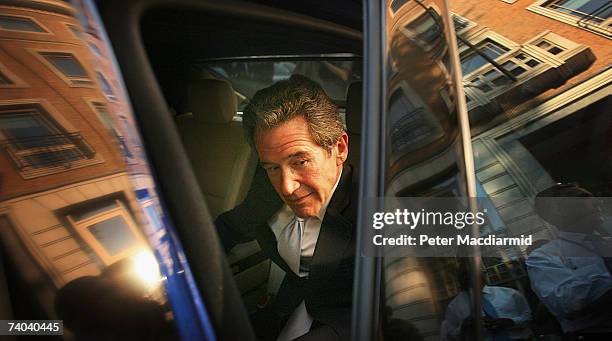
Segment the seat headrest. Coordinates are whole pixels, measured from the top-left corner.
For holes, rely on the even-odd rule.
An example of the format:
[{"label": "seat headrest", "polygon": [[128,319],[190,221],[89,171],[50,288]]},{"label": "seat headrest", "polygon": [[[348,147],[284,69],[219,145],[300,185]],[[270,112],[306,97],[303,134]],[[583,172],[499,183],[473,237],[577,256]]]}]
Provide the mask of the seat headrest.
[{"label": "seat headrest", "polygon": [[187,91],[187,106],[186,110],[192,112],[195,120],[204,123],[230,123],[236,113],[237,107],[236,96],[230,84],[225,81],[213,79],[198,79],[190,82]]},{"label": "seat headrest", "polygon": [[346,123],[348,132],[354,134],[361,134],[362,122],[362,82],[353,82],[349,87],[347,91],[346,108]]}]

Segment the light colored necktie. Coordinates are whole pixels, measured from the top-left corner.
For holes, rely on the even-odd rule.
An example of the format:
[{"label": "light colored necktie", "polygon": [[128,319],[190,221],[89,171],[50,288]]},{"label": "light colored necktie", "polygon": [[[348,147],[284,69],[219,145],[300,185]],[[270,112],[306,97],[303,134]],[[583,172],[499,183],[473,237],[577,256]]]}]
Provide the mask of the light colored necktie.
[{"label": "light colored necktie", "polygon": [[303,234],[305,223],[304,219],[296,217],[280,232],[277,248],[280,255],[295,274],[299,274],[301,250],[301,239]]},{"label": "light colored necktie", "polygon": [[[296,216],[281,232],[278,238],[277,248],[280,255],[295,274],[299,275],[301,252],[301,242],[305,227],[305,220]],[[289,341],[305,334],[309,331],[313,321],[312,317],[308,313],[303,300],[290,316],[288,321],[278,337],[276,341]]]}]

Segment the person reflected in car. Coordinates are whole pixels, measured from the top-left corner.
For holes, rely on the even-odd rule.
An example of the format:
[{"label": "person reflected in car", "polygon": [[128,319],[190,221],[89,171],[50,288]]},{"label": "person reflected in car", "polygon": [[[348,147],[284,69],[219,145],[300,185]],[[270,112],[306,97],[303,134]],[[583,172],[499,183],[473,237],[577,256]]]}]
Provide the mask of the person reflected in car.
[{"label": "person reflected in car", "polygon": [[550,312],[556,317],[562,328],[565,340],[606,340],[612,338],[612,314],[609,308],[612,303],[612,241],[599,231],[604,221],[601,210],[601,202],[589,191],[573,183],[558,183],[538,193],[535,198],[535,209],[539,216],[550,224],[558,228],[558,234],[555,238],[531,252],[526,261],[527,268],[532,287],[537,296]]}]

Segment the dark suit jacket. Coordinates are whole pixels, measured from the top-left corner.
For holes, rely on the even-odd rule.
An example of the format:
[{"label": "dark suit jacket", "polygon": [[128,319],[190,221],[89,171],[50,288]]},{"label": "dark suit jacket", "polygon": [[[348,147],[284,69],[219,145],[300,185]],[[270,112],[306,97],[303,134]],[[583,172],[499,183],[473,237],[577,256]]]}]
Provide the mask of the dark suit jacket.
[{"label": "dark suit jacket", "polygon": [[332,327],[344,341],[350,339],[351,309],[355,248],[355,235],[357,204],[357,192],[356,179],[352,179],[352,167],[345,164],[340,180],[327,208],[311,262],[308,278],[301,278],[292,272],[278,252],[276,238],[266,221],[284,205],[267,179],[265,172],[259,166],[251,189],[244,202],[235,208],[220,215],[215,222],[222,242],[227,252],[236,244],[256,239],[266,255],[286,272],[285,278],[274,301],[269,305],[278,321],[277,333],[293,310],[304,300],[308,311],[315,321]]}]

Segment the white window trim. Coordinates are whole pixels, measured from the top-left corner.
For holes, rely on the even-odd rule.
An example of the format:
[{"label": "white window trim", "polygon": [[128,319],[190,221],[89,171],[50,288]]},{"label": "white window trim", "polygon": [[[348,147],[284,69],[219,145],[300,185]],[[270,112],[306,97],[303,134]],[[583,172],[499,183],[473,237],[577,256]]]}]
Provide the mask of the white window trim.
[{"label": "white window trim", "polygon": [[[78,57],[78,53],[74,51],[66,50],[31,49],[27,49],[31,53],[48,68],[48,69],[59,77],[71,87],[97,88],[97,84],[90,69],[86,63],[84,63],[82,59]],[[69,54],[79,63],[86,73],[87,77],[68,77],[45,57],[44,54]],[[82,83],[73,83],[76,82],[84,82]]]},{"label": "white window trim", "polygon": [[[494,59],[500,64],[503,64],[502,60],[505,62],[507,58],[515,54],[521,47],[520,45],[509,39],[487,28],[482,28],[464,37],[464,39],[468,40],[472,45],[476,46],[485,40],[488,39],[508,49],[508,51]],[[468,74],[463,75],[464,80],[471,78],[475,75],[481,74],[484,70],[490,66],[488,63],[474,70]],[[459,48],[459,56],[470,48],[465,45]]]},{"label": "white window trim", "polygon": [[[548,30],[539,34],[522,45],[516,45],[507,53],[496,58],[496,62],[501,65],[510,60],[520,65],[525,63],[514,59],[519,54],[523,54],[530,58],[538,60],[540,63],[534,67],[522,66],[528,70],[517,76],[517,82],[495,87],[491,91],[485,92],[470,86],[464,86],[466,94],[469,99],[468,108],[470,110],[478,106],[483,106],[491,102],[491,100],[514,86],[524,83],[544,72],[552,68],[558,68],[565,64],[565,61],[589,48],[564,38]],[[495,68],[489,64],[485,64],[480,68],[463,77],[464,85],[468,84],[493,69]],[[536,44],[543,39],[561,46],[565,49],[562,52],[556,55],[549,53],[545,50],[536,46]],[[473,35],[477,37],[485,36],[499,43],[499,39],[500,35],[496,34],[492,35],[487,30],[483,34]],[[468,47],[464,47],[461,51],[465,51]],[[504,38],[502,41],[510,41]]]},{"label": "white window trim", "polygon": [[612,32],[605,27],[610,23],[612,19],[609,19],[605,22],[601,24],[585,21],[583,25],[578,25],[579,17],[553,10],[544,6],[544,4],[551,0],[538,0],[526,8],[530,11],[553,19],[594,33],[607,38],[612,39]]},{"label": "white window trim", "polygon": [[[103,212],[91,217],[76,221],[71,214],[67,215],[67,219],[79,235],[103,262],[107,266],[119,260],[129,256],[140,250],[147,248],[147,243],[132,216],[120,200],[114,200],[118,207]],[[109,254],[103,244],[97,240],[93,233],[89,230],[89,226],[99,222],[107,220],[117,216],[122,217],[128,226],[129,230],[135,237],[137,241],[134,245],[117,254],[113,255]]]},{"label": "white window trim", "polygon": [[463,16],[453,12],[451,12],[451,18],[456,17],[454,16],[461,18],[462,21],[466,21],[468,24],[467,26],[462,29],[458,31],[456,31],[456,34],[461,35],[462,35],[469,31],[477,26],[477,24],[473,21]]}]

